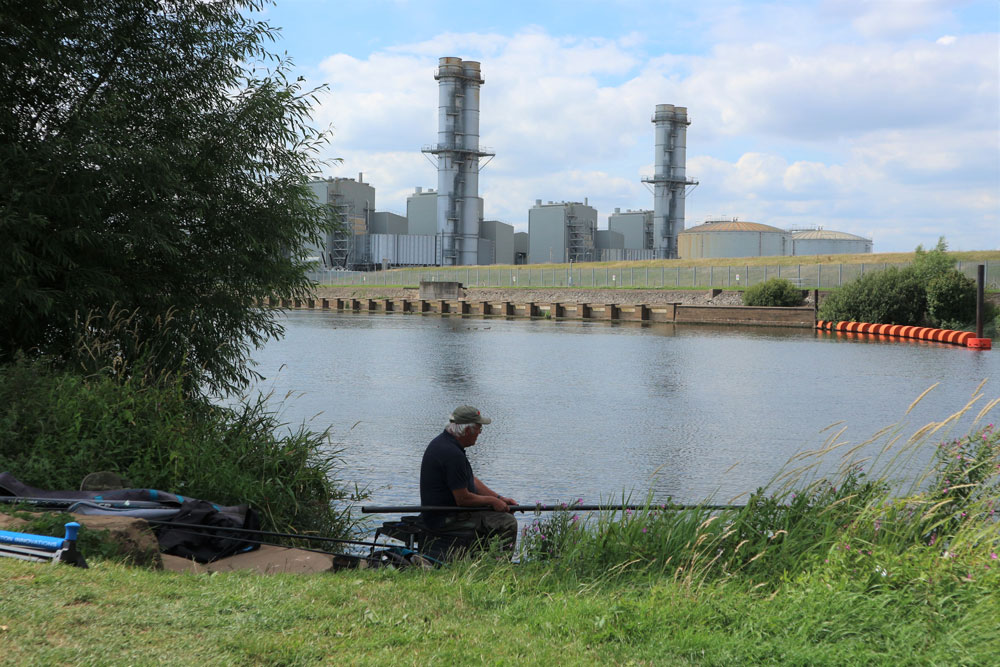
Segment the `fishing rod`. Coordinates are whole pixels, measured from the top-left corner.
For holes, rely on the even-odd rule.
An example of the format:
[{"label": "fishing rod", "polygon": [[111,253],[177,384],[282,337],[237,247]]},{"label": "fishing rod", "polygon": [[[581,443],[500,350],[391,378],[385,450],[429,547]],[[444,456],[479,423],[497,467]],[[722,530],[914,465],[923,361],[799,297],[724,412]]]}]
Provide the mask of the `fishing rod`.
[{"label": "fishing rod", "polygon": [[115,500],[87,498],[79,498],[75,499],[8,496],[0,496],[0,503],[15,504],[22,504],[49,509],[67,509],[82,503],[88,504],[110,509],[178,509],[180,503],[166,503],[154,501],[130,500]]},{"label": "fishing rod", "polygon": [[[743,505],[676,504],[667,503],[662,505],[652,504],[563,504],[511,505],[507,507],[507,512],[598,511],[689,510],[735,510],[744,509]],[[496,511],[490,506],[467,507],[410,505],[408,506],[361,506],[361,512],[373,514],[392,513],[438,512]]]},{"label": "fishing rod", "polygon": [[172,528],[185,529],[181,532],[215,531],[274,537],[290,538],[324,542],[370,546],[383,546],[378,543],[313,535],[283,533],[225,526],[216,526],[201,524],[194,524],[173,522],[166,520],[146,519],[147,523],[160,525]]}]

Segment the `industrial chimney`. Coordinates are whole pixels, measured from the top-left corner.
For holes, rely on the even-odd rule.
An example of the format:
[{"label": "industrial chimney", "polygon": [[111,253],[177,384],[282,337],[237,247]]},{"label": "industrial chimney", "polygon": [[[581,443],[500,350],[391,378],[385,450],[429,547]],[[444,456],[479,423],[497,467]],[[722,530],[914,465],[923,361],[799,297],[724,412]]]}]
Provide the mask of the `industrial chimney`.
[{"label": "industrial chimney", "polygon": [[482,201],[478,195],[479,157],[494,155],[479,148],[479,101],[480,87],[484,82],[480,69],[480,63],[453,57],[441,57],[435,77],[439,82],[439,124],[437,145],[423,148],[423,152],[437,156],[438,181],[437,210],[437,233],[440,240],[440,264],[445,265],[473,265],[478,263],[479,224],[482,216]]},{"label": "industrial chimney", "polygon": [[678,107],[668,104],[658,104],[651,120],[655,126],[655,171],[653,177],[641,179],[654,185],[653,243],[657,258],[677,258],[677,235],[684,230],[686,185],[697,185],[697,181],[686,179],[686,129],[689,124],[686,107]]}]

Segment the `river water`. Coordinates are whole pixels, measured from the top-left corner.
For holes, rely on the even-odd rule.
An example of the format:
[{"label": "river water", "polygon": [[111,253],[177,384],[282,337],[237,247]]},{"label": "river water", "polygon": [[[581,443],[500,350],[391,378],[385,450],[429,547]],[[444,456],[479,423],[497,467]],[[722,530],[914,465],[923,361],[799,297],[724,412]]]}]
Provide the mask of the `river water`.
[{"label": "river water", "polygon": [[[285,316],[286,335],[253,355],[264,378],[255,390],[271,393],[270,403],[290,424],[305,422],[316,431],[330,427],[333,446],[342,450],[344,480],[370,489],[368,504],[418,504],[418,470],[424,446],[442,430],[453,407],[472,403],[493,419],[469,454],[475,473],[495,490],[524,503],[573,501],[642,500],[650,490],[657,500],[742,502],[741,495],[769,482],[798,451],[821,449],[829,436],[846,427],[836,442],[851,443],[823,458],[821,473],[839,466],[839,454],[902,419],[905,435],[933,420],[941,420],[964,406],[985,378],[981,405],[1000,395],[1000,351],[975,351],[937,343],[838,337],[801,329],[721,327],[690,325],[487,319],[391,314],[292,312]],[[905,469],[915,475],[930,458],[930,448],[917,453]],[[923,391],[938,384],[904,419],[907,408]],[[952,435],[969,430],[969,415],[952,430]],[[860,452],[873,453],[886,443],[883,439]],[[985,421],[1000,418],[1000,406]]]}]

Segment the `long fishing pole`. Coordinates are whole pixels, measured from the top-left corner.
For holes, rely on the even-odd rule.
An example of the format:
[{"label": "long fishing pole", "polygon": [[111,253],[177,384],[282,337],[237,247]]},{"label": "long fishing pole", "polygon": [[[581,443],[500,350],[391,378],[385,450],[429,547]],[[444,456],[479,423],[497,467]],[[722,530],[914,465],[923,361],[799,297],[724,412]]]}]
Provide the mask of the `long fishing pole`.
[{"label": "long fishing pole", "polygon": [[[741,505],[679,504],[666,503],[662,505],[630,504],[565,504],[511,505],[507,507],[507,512],[521,512],[582,511],[629,511],[658,510],[662,511],[687,510],[738,510],[746,507]],[[439,512],[496,511],[490,506],[463,507],[451,506],[436,506],[408,505],[406,506],[361,506],[361,512],[374,514],[391,513]]]},{"label": "long fishing pole", "polygon": [[24,504],[42,508],[55,509],[69,508],[80,503],[95,505],[110,509],[175,509],[179,508],[179,503],[166,503],[154,501],[108,499],[80,498],[75,499],[8,496],[0,496],[0,503],[15,504]]},{"label": "long fishing pole", "polygon": [[370,546],[382,546],[377,543],[312,535],[283,533],[225,526],[216,526],[201,524],[178,523],[166,520],[146,519],[148,523],[170,527],[188,529],[183,532],[208,531],[214,531],[266,536],[299,539],[315,541]]}]

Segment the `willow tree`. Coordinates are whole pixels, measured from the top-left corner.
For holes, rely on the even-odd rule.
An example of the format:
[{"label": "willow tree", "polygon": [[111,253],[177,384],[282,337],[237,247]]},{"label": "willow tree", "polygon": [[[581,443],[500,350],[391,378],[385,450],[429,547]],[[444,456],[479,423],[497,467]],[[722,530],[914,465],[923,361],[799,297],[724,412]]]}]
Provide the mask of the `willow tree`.
[{"label": "willow tree", "polygon": [[141,353],[146,369],[171,372],[185,367],[199,391],[220,393],[245,387],[254,377],[247,354],[283,330],[272,312],[257,306],[266,297],[300,298],[309,291],[303,248],[335,226],[329,213],[312,200],[306,182],[321,167],[317,154],[327,137],[309,125],[316,92],[289,78],[290,61],[269,51],[277,31],[253,15],[262,8],[259,0],[0,0],[0,327],[0,360],[35,354],[77,363],[83,357],[127,371]]}]

